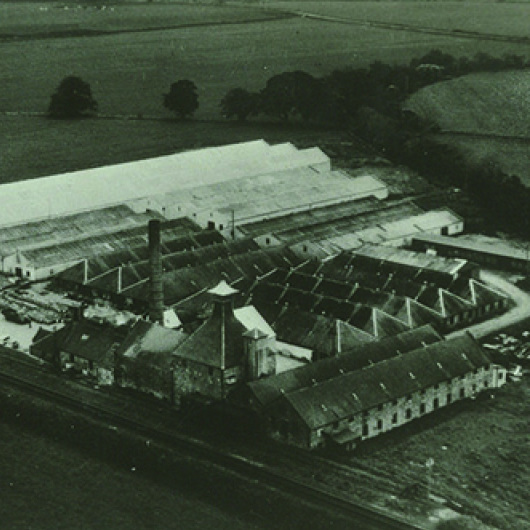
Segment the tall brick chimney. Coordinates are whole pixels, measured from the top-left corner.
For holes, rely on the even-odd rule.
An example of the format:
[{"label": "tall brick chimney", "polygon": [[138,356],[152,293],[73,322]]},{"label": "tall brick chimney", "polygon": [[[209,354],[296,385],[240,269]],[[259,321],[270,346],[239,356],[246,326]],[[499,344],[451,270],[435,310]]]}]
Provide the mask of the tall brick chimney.
[{"label": "tall brick chimney", "polygon": [[164,304],[163,289],[163,275],[162,262],[160,248],[160,220],[156,219],[150,219],[148,226],[149,248],[150,282],[149,299],[149,316],[151,321],[163,325]]}]

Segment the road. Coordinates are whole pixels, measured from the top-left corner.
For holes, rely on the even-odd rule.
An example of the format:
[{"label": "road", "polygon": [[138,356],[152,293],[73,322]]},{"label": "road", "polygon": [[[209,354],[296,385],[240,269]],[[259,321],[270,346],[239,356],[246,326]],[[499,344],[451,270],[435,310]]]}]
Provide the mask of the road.
[{"label": "road", "polygon": [[497,317],[454,332],[448,335],[447,338],[451,338],[460,336],[468,331],[476,338],[479,339],[496,332],[500,331],[509,326],[530,318],[530,294],[523,291],[499,275],[487,270],[481,270],[480,275],[480,280],[489,286],[508,295],[515,303],[515,306],[505,313]]}]

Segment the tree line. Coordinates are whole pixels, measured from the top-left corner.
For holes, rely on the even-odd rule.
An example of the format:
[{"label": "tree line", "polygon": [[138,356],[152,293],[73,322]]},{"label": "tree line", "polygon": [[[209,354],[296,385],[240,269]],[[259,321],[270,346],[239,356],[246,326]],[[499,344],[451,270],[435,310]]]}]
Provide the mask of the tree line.
[{"label": "tree line", "polygon": [[[495,71],[524,68],[530,66],[521,55],[506,55],[501,58],[478,52],[473,58],[456,58],[439,50],[432,50],[426,54],[411,60],[409,64],[391,65],[376,61],[366,68],[352,68],[338,69],[323,77],[316,77],[304,71],[285,72],[272,76],[260,91],[251,91],[239,86],[229,90],[220,101],[220,112],[226,118],[244,121],[250,117],[261,116],[285,121],[290,120],[329,124],[342,127],[348,126],[355,120],[360,109],[369,108],[386,115],[397,116],[401,111],[401,105],[412,93],[430,84],[478,71]],[[55,118],[77,118],[97,112],[97,103],[92,94],[90,85],[78,77],[70,76],[63,80],[51,98],[48,115]],[[171,85],[168,93],[163,95],[163,105],[182,119],[193,115],[200,105],[195,82],[188,80],[179,80]]]}]

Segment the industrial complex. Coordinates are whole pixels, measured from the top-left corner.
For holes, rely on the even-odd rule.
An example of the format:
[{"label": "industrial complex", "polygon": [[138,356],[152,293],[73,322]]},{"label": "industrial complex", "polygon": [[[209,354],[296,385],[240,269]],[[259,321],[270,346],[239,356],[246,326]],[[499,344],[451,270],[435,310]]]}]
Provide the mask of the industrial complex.
[{"label": "industrial complex", "polygon": [[163,399],[177,407],[190,402],[223,402],[227,408],[253,415],[271,438],[309,449],[332,445],[353,450],[359,443],[463,399],[506,383],[506,368],[493,362],[466,328],[506,312],[513,303],[507,294],[483,280],[479,263],[491,263],[492,255],[458,243],[465,221],[447,207],[425,210],[412,200],[393,196],[383,181],[369,174],[355,177],[332,167],[329,157],[318,148],[298,149],[290,143],[275,145],[255,141],[20,182],[0,186],[0,248],[2,280],[0,307],[7,317],[34,330],[29,352],[65,372],[77,372],[96,385],[116,385]]}]

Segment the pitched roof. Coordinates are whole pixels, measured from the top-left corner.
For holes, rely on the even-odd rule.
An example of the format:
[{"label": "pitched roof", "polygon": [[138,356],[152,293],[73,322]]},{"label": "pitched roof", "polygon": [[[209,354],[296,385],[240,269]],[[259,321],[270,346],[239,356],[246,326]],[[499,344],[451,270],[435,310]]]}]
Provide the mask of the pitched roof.
[{"label": "pitched roof", "polygon": [[234,315],[243,326],[249,331],[257,329],[264,335],[270,337],[275,337],[276,334],[272,328],[254,306],[249,305],[234,309]]},{"label": "pitched roof", "polygon": [[119,330],[110,326],[93,322],[88,320],[82,319],[83,320],[71,322],[55,333],[56,347],[59,350],[85,359],[99,362],[105,359],[114,346],[121,343],[124,338],[123,331]]},{"label": "pitched roof", "polygon": [[270,404],[282,395],[311,385],[315,383],[332,379],[344,373],[355,371],[370,365],[390,358],[400,353],[404,353],[421,347],[425,344],[432,344],[441,340],[440,336],[431,326],[427,325],[376,342],[360,343],[342,355],[312,363],[280,374],[248,383],[248,386],[254,395],[263,406]]},{"label": "pitched roof", "polygon": [[458,376],[464,375],[477,368],[489,364],[490,360],[470,335],[436,343],[421,349],[417,349],[407,353],[356,371],[347,373],[315,385],[284,394],[283,399],[293,407],[309,428],[315,429],[412,393],[419,390]]},{"label": "pitched roof", "polygon": [[333,355],[337,349],[337,333],[340,333],[340,339],[342,352],[356,344],[373,340],[374,337],[344,321],[338,319],[300,310],[292,306],[265,303],[256,299],[256,305],[260,313],[270,324],[278,339],[283,342],[300,346],[313,350],[322,355]]},{"label": "pitched roof", "polygon": [[447,258],[420,252],[415,252],[390,246],[374,245],[369,244],[353,251],[355,255],[362,256],[367,259],[373,260],[376,264],[390,268],[399,266],[417,270],[424,269],[435,273],[453,275],[458,274],[462,268],[467,264],[466,260],[451,258]]},{"label": "pitched roof", "polygon": [[247,330],[243,324],[235,317],[231,307],[220,308],[215,306],[213,313],[195,332],[176,349],[175,356],[222,369],[233,367],[241,364],[243,353],[243,335]]},{"label": "pitched roof", "polygon": [[156,323],[148,322],[144,320],[138,320],[129,332],[117,351],[117,355],[130,358],[147,357],[145,356],[153,357],[159,354],[171,353],[184,341],[187,336],[183,331],[163,327]]}]

